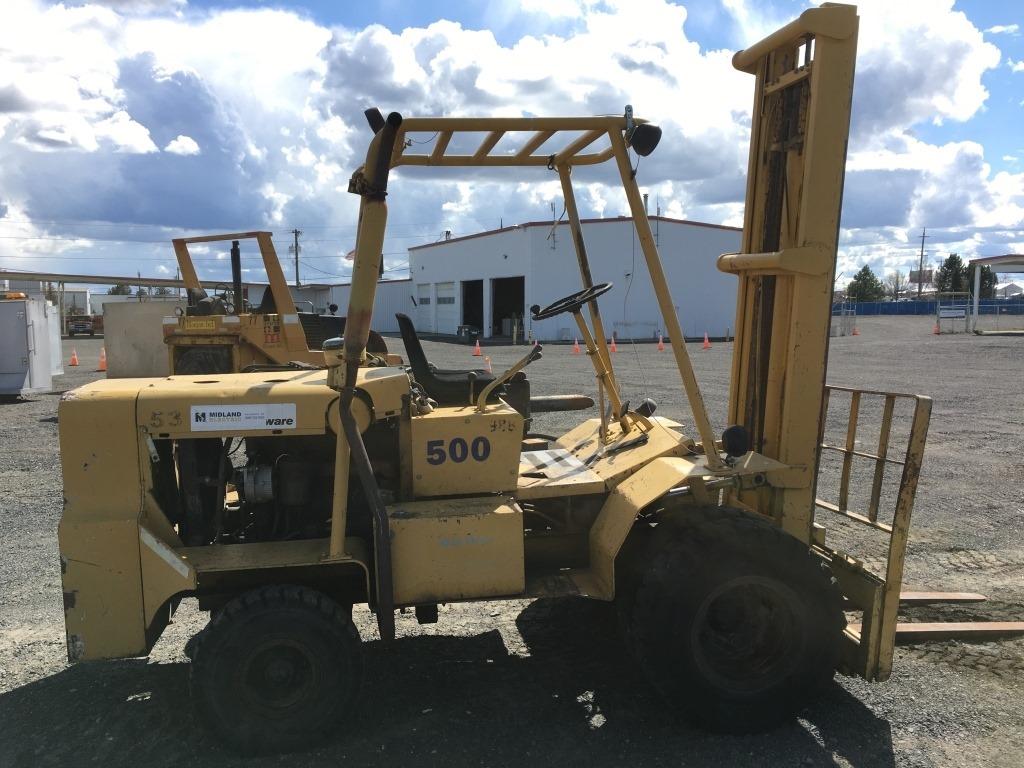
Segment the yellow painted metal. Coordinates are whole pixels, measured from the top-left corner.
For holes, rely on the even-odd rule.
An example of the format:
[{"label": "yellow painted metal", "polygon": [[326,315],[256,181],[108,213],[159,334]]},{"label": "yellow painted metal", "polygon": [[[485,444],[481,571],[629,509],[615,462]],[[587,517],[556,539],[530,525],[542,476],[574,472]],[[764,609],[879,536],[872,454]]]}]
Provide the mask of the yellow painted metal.
[{"label": "yellow painted metal", "polygon": [[[601,365],[599,369],[595,364],[598,377],[612,401],[613,410],[617,415],[621,409],[621,404],[604,328],[597,300],[588,303],[587,307],[593,329],[593,337],[578,312],[573,313],[584,339],[592,339],[587,345],[588,354],[598,354]],[[571,165],[562,164],[557,167],[570,229],[579,266],[583,288],[590,288],[594,285],[577,205],[571,181]],[[627,424],[623,423],[623,429],[627,430]]]},{"label": "yellow painted metal", "polygon": [[740,277],[728,421],[748,427],[755,451],[794,467],[805,468],[807,481],[800,486],[772,487],[740,493],[736,501],[775,518],[787,531],[809,544],[813,541],[814,475],[828,344],[831,303],[856,48],[858,20],[855,7],[827,3],[803,13],[798,20],[734,57],[734,66],[756,76],[742,252],[721,257],[719,267]]},{"label": "yellow painted metal", "polygon": [[[236,423],[227,423],[221,430],[197,430],[196,412],[204,406],[230,411],[232,406],[295,405],[294,424],[261,424],[259,428],[245,427],[240,433],[255,436],[278,434],[323,434],[329,429],[334,432],[339,431],[336,403],[338,394],[326,386],[327,370],[304,370],[296,371],[178,376],[156,379],[113,379],[96,381],[75,390],[68,403],[116,400],[137,404],[137,422],[155,438],[211,437],[240,434]],[[395,416],[401,412],[402,397],[410,392],[408,375],[399,368],[362,368],[357,376],[357,390],[365,396],[357,398],[354,404],[357,421],[363,430],[374,420]],[[91,421],[83,434],[92,434],[96,427],[96,421]],[[97,410],[90,419],[103,418]]]},{"label": "yellow painted metal", "polygon": [[142,508],[143,483],[140,474],[139,442],[135,424],[134,400],[123,380],[110,380],[110,387],[95,391],[75,390],[65,395],[58,412],[64,491],[64,508],[58,531],[64,598],[68,654],[71,661],[138,655],[147,652],[139,545],[138,518]]},{"label": "yellow painted metal", "polygon": [[[582,152],[609,132],[622,132],[626,130],[626,119],[622,116],[598,116],[594,117],[534,117],[514,118],[492,117],[439,118],[433,117],[407,118],[402,122],[392,159],[392,166],[415,165],[461,167],[510,167],[591,165],[605,162],[614,155],[611,146],[601,147],[598,151]],[[460,132],[484,132],[489,135],[471,155],[448,155],[447,149],[453,135]],[[490,154],[502,135],[529,133],[530,137],[517,152]],[[406,139],[409,134],[437,134],[437,139],[427,153],[407,152]],[[569,134],[564,143],[554,137],[563,132]],[[633,119],[635,124],[646,123],[641,119]],[[543,146],[542,154],[534,154]]]},{"label": "yellow painted metal", "polygon": [[347,525],[347,513],[348,509],[351,448],[339,421],[339,426],[336,430],[337,437],[334,467],[334,486],[332,498],[332,509],[330,535],[329,557],[333,559],[345,556],[345,533]]},{"label": "yellow painted metal", "polygon": [[619,132],[611,132],[610,137],[621,179],[627,198],[639,241],[653,285],[655,294],[694,421],[705,450],[709,467],[714,470],[723,469],[723,464],[715,448],[716,442],[699,387],[685,345],[685,341],[644,206],[628,156],[624,137]]},{"label": "yellow painted metal", "polygon": [[[604,480],[575,456],[562,449],[556,449],[564,452],[565,458],[560,455],[557,461],[551,458],[551,451],[525,452],[521,455],[518,484],[515,496],[520,501],[603,493],[607,490]],[[544,464],[540,469],[530,458],[534,455],[539,455]]]},{"label": "yellow painted metal", "polygon": [[412,485],[414,497],[424,497],[512,491],[517,487],[520,446],[523,430],[523,417],[510,406],[500,403],[488,405],[485,412],[477,412],[474,406],[441,407],[411,420]]},{"label": "yellow painted metal", "polygon": [[170,371],[176,370],[177,358],[183,350],[197,346],[224,346],[231,347],[233,370],[240,370],[250,365],[283,364],[293,361],[319,366],[323,364],[322,350],[309,350],[297,314],[244,314],[240,315],[216,315],[198,318],[187,316],[164,319],[163,333],[170,357]]},{"label": "yellow painted metal", "polygon": [[[172,243],[184,284],[190,293],[201,294],[203,290],[188,249],[189,244],[255,239],[260,251],[270,290],[276,304],[276,314],[251,314],[239,311],[235,314],[177,318],[177,322],[164,324],[164,339],[168,346],[171,370],[175,370],[177,348],[194,346],[209,343],[222,343],[232,346],[235,371],[252,364],[283,363],[295,360],[315,365],[323,364],[319,350],[309,350],[293,299],[273,245],[271,231],[252,231],[239,233],[219,234],[173,239]],[[222,337],[218,342],[213,342],[212,336]]]},{"label": "yellow painted metal", "polygon": [[614,433],[604,444],[600,439],[600,419],[589,419],[559,438],[556,445],[567,450],[581,460],[592,472],[603,480],[610,489],[654,459],[664,456],[690,456],[694,455],[693,442],[672,428],[681,426],[664,417],[653,417],[649,428],[639,424],[628,434]]},{"label": "yellow painted metal", "polygon": [[446,499],[396,504],[388,507],[390,522],[395,604],[402,605],[520,595],[525,591],[523,521],[522,509],[512,501],[494,496],[478,498]]},{"label": "yellow painted metal", "polygon": [[362,365],[366,359],[366,346],[369,334],[372,311],[379,274],[387,216],[387,208],[385,200],[371,201],[361,198],[356,253],[353,263],[352,282],[346,320],[343,372],[351,364]]},{"label": "yellow painted metal", "polygon": [[488,409],[487,401],[492,392],[502,386],[516,374],[540,356],[540,348],[536,347],[518,361],[479,390],[476,396],[476,411],[483,413]]},{"label": "yellow painted metal", "polygon": [[[601,435],[602,441],[608,438],[606,429],[603,396],[607,394],[613,414],[620,414],[620,424],[624,432],[628,431],[629,423],[622,411],[622,405],[612,370],[605,364],[605,353],[601,350],[606,348],[605,344],[597,341],[579,311],[572,313],[584,342],[584,346],[594,368],[599,396],[599,410],[602,424]],[[596,315],[595,327],[600,325],[600,316]],[[596,306],[596,301],[590,304]]]},{"label": "yellow painted metal", "polygon": [[592,594],[597,598],[611,600],[615,593],[614,561],[639,512],[674,487],[694,475],[707,475],[709,471],[702,461],[664,456],[645,463],[633,474],[619,483],[606,500],[589,534],[590,572],[594,577],[598,591]]},{"label": "yellow painted metal", "polygon": [[[841,515],[848,519],[885,533],[889,536],[884,577],[869,573],[851,554],[826,549],[843,590],[854,606],[864,612],[860,630],[849,630],[847,636],[857,644],[847,655],[851,671],[870,680],[887,680],[891,673],[903,572],[912,511],[931,413],[931,399],[922,396],[830,386],[826,390],[826,403],[835,404],[837,391],[850,396],[844,449],[820,443],[843,455],[837,504],[817,497],[817,508]],[[882,420],[879,430],[878,452],[874,454],[855,449],[861,401],[865,397],[882,398]],[[855,457],[870,461],[874,468],[868,514],[861,514],[848,509],[849,479]],[[893,412],[898,400],[910,401],[914,407],[905,454],[902,461],[890,458],[889,445]],[[902,472],[891,526],[877,519],[883,472],[886,464],[902,465]]]},{"label": "yellow painted metal", "polygon": [[206,235],[184,238],[175,238],[172,242],[181,272],[183,281],[188,290],[202,291],[187,245],[190,244],[216,242],[226,242],[249,239],[256,239],[268,280],[268,284],[276,305],[277,312],[283,316],[294,315],[297,311],[273,245],[272,233],[268,231],[252,231],[248,232]]},{"label": "yellow painted metal", "polygon": [[[207,575],[255,570],[293,568],[318,564],[328,559],[329,539],[305,539],[290,541],[262,542],[178,548],[177,552],[195,571],[200,581]],[[366,570],[369,559],[362,539],[348,537],[344,547],[350,554],[346,559]]]},{"label": "yellow painted metal", "polygon": [[[177,553],[173,547],[144,526],[139,526],[141,577],[143,590],[145,627],[152,625],[160,611],[167,611],[167,601],[174,596],[193,591],[196,587],[196,574],[194,569]],[[169,618],[169,611],[162,619]]]},{"label": "yellow painted metal", "polygon": [[122,517],[118,508],[112,506],[106,519],[79,520],[65,515],[58,530],[65,609],[65,625],[68,657],[71,662],[145,655],[148,651],[140,559],[138,526],[134,519]]}]

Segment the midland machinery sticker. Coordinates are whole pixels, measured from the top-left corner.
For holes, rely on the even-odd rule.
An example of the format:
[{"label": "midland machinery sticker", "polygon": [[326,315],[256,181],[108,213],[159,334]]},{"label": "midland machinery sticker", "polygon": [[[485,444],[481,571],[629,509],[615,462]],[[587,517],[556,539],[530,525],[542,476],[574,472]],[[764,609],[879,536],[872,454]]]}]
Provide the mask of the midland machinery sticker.
[{"label": "midland machinery sticker", "polygon": [[280,404],[260,404],[196,405],[191,407],[190,431],[264,430],[296,429],[296,406],[293,402]]}]

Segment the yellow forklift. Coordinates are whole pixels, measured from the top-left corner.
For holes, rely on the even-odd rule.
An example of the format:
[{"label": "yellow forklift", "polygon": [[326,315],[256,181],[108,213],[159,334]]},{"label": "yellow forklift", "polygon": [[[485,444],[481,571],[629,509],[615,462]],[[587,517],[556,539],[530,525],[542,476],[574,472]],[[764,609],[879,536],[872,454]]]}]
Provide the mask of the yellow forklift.
[{"label": "yellow forklift", "polygon": [[[222,373],[270,367],[323,366],[322,344],[326,339],[343,335],[346,318],[312,311],[299,312],[288,286],[274,247],[271,231],[253,231],[240,233],[206,235],[173,239],[172,244],[186,291],[187,306],[179,316],[164,318],[163,335],[168,348],[170,372],[181,374]],[[200,281],[188,245],[231,242],[230,257],[232,285],[218,285],[212,294],[207,292]],[[240,243],[248,239],[256,242],[269,283],[259,303],[250,303],[243,288]],[[401,364],[401,358],[389,354],[386,343],[379,333],[372,332],[367,345],[370,354],[392,364]]]},{"label": "yellow forklift", "polygon": [[[628,646],[655,687],[687,717],[707,728],[739,732],[766,729],[791,718],[840,671],[882,681],[890,674],[905,545],[930,410],[928,398],[853,391],[839,502],[817,500],[815,489],[829,389],[825,385],[831,303],[858,25],[854,7],[826,3],[734,57],[734,65],[756,80],[742,252],[722,255],[718,267],[738,276],[738,317],[727,430],[714,435],[686,348],[630,159],[654,152],[662,132],[627,109],[622,116],[551,118],[407,118],[367,111],[374,138],[349,187],[362,200],[345,336],[324,343],[325,368],[97,382],[68,393],[59,408],[65,505],[59,531],[69,660],[74,661],[147,655],[182,598],[195,597],[212,621],[189,645],[191,690],[198,720],[235,749],[253,752],[301,748],[344,733],[359,696],[360,642],[350,616],[353,604],[369,604],[385,644],[395,637],[395,609],[410,608],[421,622],[435,622],[439,603],[572,595],[616,603]],[[582,280],[581,290],[534,313],[535,320],[569,312],[577,324],[596,377],[598,413],[547,444],[523,440],[523,416],[494,392],[532,364],[544,365],[540,346],[483,387],[466,371],[459,392],[442,402],[402,367],[365,365],[387,214],[389,169],[416,166],[528,169],[560,178]],[[651,401],[632,409],[620,394],[596,300],[611,284],[593,282],[573,190],[573,169],[611,162],[628,202],[694,424],[694,433],[657,414]],[[859,399],[881,398],[890,423],[896,401],[908,400],[913,414],[906,450],[870,453],[855,447]],[[851,511],[849,461],[864,456],[903,464],[892,521],[887,523],[874,485],[869,511]],[[818,511],[886,533],[889,552],[881,576],[830,542]],[[485,137],[469,154],[448,153],[449,142],[464,132]],[[506,135],[520,140],[512,153],[492,152]],[[184,449],[202,440],[217,448],[200,454]]]}]

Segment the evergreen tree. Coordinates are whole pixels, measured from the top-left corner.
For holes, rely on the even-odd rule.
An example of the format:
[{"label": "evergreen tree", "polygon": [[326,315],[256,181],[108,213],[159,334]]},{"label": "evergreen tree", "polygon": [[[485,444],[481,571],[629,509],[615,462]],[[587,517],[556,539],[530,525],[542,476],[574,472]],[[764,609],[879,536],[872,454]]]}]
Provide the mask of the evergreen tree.
[{"label": "evergreen tree", "polygon": [[936,289],[939,293],[954,292],[966,292],[970,290],[968,284],[967,267],[963,262],[959,255],[954,253],[949,255],[936,273],[935,282]]},{"label": "evergreen tree", "polygon": [[[981,299],[992,299],[995,295],[995,287],[997,283],[997,277],[990,267],[986,265],[981,267],[980,287],[979,291]],[[973,280],[973,275],[970,275],[971,280]],[[973,281],[972,283],[972,291],[973,289]]]},{"label": "evergreen tree", "polygon": [[865,265],[857,273],[847,287],[846,291],[848,299],[855,302],[879,301],[884,298],[886,292],[885,287],[869,266]]},{"label": "evergreen tree", "polygon": [[109,295],[131,295],[132,291],[131,287],[127,284],[123,283],[117,283],[107,290]]}]

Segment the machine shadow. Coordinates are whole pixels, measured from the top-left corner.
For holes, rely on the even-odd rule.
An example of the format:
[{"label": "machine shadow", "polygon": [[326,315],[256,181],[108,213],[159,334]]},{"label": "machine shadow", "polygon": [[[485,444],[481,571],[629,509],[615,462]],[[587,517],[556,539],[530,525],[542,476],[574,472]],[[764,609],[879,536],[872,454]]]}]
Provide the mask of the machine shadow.
[{"label": "machine shadow", "polygon": [[[796,723],[763,735],[733,736],[703,733],[681,722],[651,690],[627,657],[608,606],[588,601],[566,598],[534,601],[517,617],[516,624],[530,655],[510,655],[498,630],[469,637],[419,636],[402,638],[387,647],[378,642],[366,642],[363,696],[347,732],[334,744],[301,754],[244,760],[245,765],[438,765],[651,766],[688,764],[833,766],[837,755],[854,765],[894,766],[890,726],[837,684]],[[7,766],[70,765],[94,760],[110,766],[159,765],[220,766],[242,764],[243,760],[214,743],[193,720],[188,703],[187,665],[130,661],[78,665],[0,696],[0,764]]]}]

